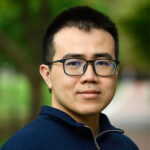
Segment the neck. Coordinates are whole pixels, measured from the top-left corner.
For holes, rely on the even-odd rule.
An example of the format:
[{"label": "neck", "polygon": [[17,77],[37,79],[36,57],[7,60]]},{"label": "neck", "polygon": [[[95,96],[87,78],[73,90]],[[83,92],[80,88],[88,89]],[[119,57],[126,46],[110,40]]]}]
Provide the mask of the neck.
[{"label": "neck", "polygon": [[80,123],[82,123],[86,126],[88,126],[91,130],[93,134],[94,138],[95,137],[98,135],[100,128],[99,119],[100,113],[92,114],[88,115],[84,115],[83,113],[83,115],[75,113],[72,111],[67,111],[69,110],[62,108],[64,107],[58,107],[57,103],[56,105],[56,100],[54,103],[52,100],[52,107],[59,109],[60,109],[60,110],[65,112],[69,115],[75,120]]},{"label": "neck", "polygon": [[98,134],[100,129],[99,118],[99,114],[95,115],[91,115],[83,116],[72,116],[76,121],[82,123],[86,126],[90,128],[94,137],[96,137]]}]

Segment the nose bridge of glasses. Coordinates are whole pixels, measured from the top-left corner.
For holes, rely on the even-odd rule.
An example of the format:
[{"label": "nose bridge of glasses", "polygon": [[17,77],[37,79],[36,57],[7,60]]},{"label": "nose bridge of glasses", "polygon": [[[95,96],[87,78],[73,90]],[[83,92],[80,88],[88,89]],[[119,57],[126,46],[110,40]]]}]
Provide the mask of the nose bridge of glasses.
[{"label": "nose bridge of glasses", "polygon": [[85,73],[89,66],[90,64],[91,66],[89,67],[92,67],[92,70],[95,74],[94,61],[95,60],[86,60],[86,62],[83,67],[83,72]]}]

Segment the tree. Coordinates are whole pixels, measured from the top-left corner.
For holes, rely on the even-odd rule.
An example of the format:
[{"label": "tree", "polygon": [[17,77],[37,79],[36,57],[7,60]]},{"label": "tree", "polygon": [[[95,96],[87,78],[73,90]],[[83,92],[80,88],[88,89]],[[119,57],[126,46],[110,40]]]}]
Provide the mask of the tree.
[{"label": "tree", "polygon": [[[133,44],[132,45],[132,58],[134,66],[136,69],[138,73],[138,75],[142,77],[143,75],[146,76],[150,75],[150,69],[149,71],[150,64],[149,66],[150,50],[150,43],[149,45],[150,39],[150,32],[149,28],[150,24],[150,16],[149,18],[150,10],[150,3],[144,3],[144,4],[137,8],[137,10],[130,16],[129,16],[123,20],[122,21],[122,26],[123,26],[125,31],[131,36]],[[136,63],[134,65],[134,62],[138,62]]]},{"label": "tree", "polygon": [[[23,72],[28,78],[30,82],[32,89],[31,107],[30,120],[36,117],[39,110],[42,102],[41,91],[41,86],[42,80],[39,74],[39,66],[41,62],[41,54],[42,44],[41,46],[43,34],[48,25],[54,17],[64,9],[72,6],[79,5],[88,5],[104,12],[113,18],[119,18],[121,21],[121,14],[123,13],[118,13],[118,11],[121,12],[122,8],[122,3],[128,4],[128,2],[132,2],[130,0],[118,1],[112,2],[114,1],[94,0],[93,1],[87,0],[44,0],[46,1],[40,0],[1,0],[0,3],[0,51],[1,49],[0,58],[0,65],[4,61],[9,62],[13,67],[19,71]],[[147,49],[146,46],[147,44],[142,33],[139,29],[142,24],[144,18],[142,14],[143,10],[150,10],[146,7],[147,9],[143,8],[141,12],[135,13],[137,15],[131,17],[127,19],[122,18],[120,25],[127,29],[127,31],[131,31],[134,37],[140,35],[138,39],[136,38],[135,39],[134,43],[140,43],[141,46],[145,44],[145,47],[142,54],[145,58],[149,59],[148,54],[149,46]],[[144,0],[145,5],[142,6],[147,6],[148,0]],[[127,13],[128,9],[123,10],[126,10],[125,14]],[[136,4],[136,0],[132,6]],[[126,5],[126,8],[129,6],[131,5]],[[136,20],[139,24],[137,25]],[[133,22],[134,17],[135,21]]]},{"label": "tree", "polygon": [[42,46],[42,38],[45,31],[47,27],[56,14],[60,13],[64,9],[73,6],[81,4],[86,1],[66,0],[61,1],[57,0],[50,0],[52,1],[47,0],[43,1],[43,0],[5,0],[1,0],[0,3],[0,47],[1,51],[0,56],[0,65],[3,61],[10,63],[13,67],[19,71],[24,73],[28,78],[30,82],[31,88],[31,106],[30,119],[28,120],[33,120],[37,115],[41,106],[42,100],[42,93],[41,86],[42,80],[39,74],[39,65],[41,64]]},{"label": "tree", "polygon": [[0,5],[0,19],[1,17],[0,24],[0,48],[2,52],[0,55],[3,61],[7,61],[11,63],[15,66],[15,68],[24,73],[28,78],[30,82],[32,91],[32,95],[30,119],[32,120],[36,116],[39,111],[41,104],[42,99],[41,96],[41,78],[39,75],[38,69],[41,62],[41,48],[42,48],[40,44],[41,43],[44,30],[49,23],[51,18],[51,8],[48,2],[49,1],[36,1],[32,0],[28,1],[24,0],[21,1],[17,0],[9,1],[1,0]]}]

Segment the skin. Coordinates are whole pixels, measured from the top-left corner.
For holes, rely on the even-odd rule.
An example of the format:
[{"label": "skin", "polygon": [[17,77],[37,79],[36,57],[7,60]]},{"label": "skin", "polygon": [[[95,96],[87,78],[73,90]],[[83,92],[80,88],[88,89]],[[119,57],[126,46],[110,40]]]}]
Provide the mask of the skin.
[{"label": "skin", "polygon": [[[69,76],[64,73],[63,69],[63,65],[60,63],[55,63],[50,71],[48,66],[43,64],[40,67],[40,73],[50,89],[52,89],[52,107],[56,108],[65,112],[77,121],[83,123],[87,126],[91,128],[94,136],[98,134],[100,128],[99,121],[99,115],[102,110],[109,104],[114,96],[116,88],[117,77],[119,68],[114,76],[108,77],[97,76],[94,72],[91,64],[89,64],[86,71],[84,75],[80,76]],[[75,27],[64,27],[54,35],[54,43],[56,51],[53,60],[57,60],[62,59],[66,56],[70,58],[70,54],[74,56],[71,57],[77,57],[73,54],[78,54],[80,58],[84,58],[88,60],[92,60],[96,58],[104,58],[108,56],[104,56],[100,57],[95,54],[106,54],[115,60],[115,46],[113,38],[110,33],[102,29],[92,29],[87,32],[79,29]]]}]

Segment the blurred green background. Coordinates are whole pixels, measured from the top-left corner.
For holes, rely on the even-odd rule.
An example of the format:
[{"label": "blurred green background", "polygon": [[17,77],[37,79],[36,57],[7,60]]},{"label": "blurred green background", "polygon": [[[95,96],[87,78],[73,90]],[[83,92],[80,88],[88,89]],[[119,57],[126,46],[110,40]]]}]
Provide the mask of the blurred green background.
[{"label": "blurred green background", "polygon": [[119,76],[120,84],[123,80],[142,81],[149,82],[150,78],[150,0],[0,0],[0,146],[14,133],[36,117],[40,109],[41,105],[50,105],[50,94],[47,88],[39,74],[39,66],[41,62],[42,37],[47,27],[53,18],[63,10],[67,8],[79,5],[87,5],[91,7],[103,12],[111,18],[116,23],[119,30],[120,40],[120,78]]}]

